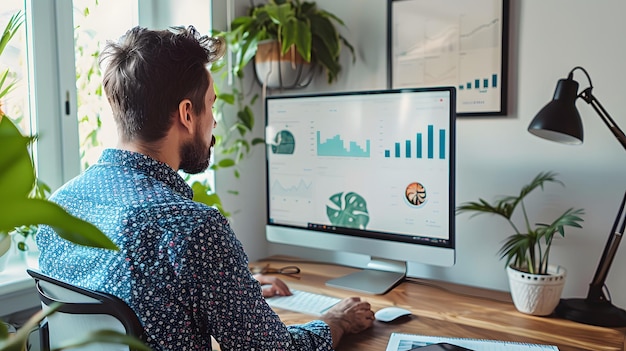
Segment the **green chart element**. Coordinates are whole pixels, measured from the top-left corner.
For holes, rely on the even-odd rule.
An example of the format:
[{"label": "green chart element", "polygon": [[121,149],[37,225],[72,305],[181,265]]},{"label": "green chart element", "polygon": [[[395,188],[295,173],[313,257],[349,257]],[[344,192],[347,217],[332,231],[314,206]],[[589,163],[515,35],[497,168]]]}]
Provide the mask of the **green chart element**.
[{"label": "green chart element", "polygon": [[272,152],[275,154],[293,154],[295,149],[295,140],[293,134],[287,130],[283,130],[278,132],[274,138],[274,142],[271,146]]},{"label": "green chart element", "polygon": [[342,192],[332,195],[329,200],[333,205],[327,205],[327,215],[331,223],[336,226],[351,228],[365,229],[369,221],[369,213],[368,213],[366,200],[361,196],[353,192],[349,192],[345,194]]}]

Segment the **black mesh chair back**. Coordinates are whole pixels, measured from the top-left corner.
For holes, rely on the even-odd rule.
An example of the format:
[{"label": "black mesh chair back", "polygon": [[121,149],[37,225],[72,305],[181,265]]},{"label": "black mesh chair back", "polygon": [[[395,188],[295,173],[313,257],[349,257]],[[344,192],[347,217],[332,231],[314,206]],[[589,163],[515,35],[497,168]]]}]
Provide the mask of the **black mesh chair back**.
[{"label": "black mesh chair back", "polygon": [[[56,348],[62,343],[94,331],[103,330],[113,330],[145,340],[143,327],[135,313],[124,301],[113,295],[78,287],[50,277],[34,270],[28,269],[27,273],[33,277],[42,305],[42,309],[46,309],[55,302],[61,303],[60,307],[43,322],[40,328],[41,349],[45,351]],[[95,351],[130,350],[128,346],[106,343],[92,343],[82,348],[76,348],[71,350]]]}]

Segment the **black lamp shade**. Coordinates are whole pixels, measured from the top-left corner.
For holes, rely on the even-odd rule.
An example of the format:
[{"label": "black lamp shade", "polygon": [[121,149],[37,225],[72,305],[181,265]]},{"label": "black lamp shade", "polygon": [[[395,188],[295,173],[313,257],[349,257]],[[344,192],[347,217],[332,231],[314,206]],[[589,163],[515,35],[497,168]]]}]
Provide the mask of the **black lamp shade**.
[{"label": "black lamp shade", "polygon": [[556,87],[553,100],[541,109],[528,127],[528,131],[533,134],[542,138],[566,144],[581,144],[583,141],[583,128],[581,118],[576,106],[576,100],[578,96],[578,83],[574,80],[570,78],[559,80]]}]

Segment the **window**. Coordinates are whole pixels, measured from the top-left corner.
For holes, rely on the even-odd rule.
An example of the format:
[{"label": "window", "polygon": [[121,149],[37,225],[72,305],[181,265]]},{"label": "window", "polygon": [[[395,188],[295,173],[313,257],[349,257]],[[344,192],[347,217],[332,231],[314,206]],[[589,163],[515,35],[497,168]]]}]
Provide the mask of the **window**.
[{"label": "window", "polygon": [[[0,100],[0,106],[6,115],[10,117],[17,124],[24,134],[31,134],[31,122],[28,111],[28,75],[26,49],[26,32],[24,23],[22,23],[15,35],[9,42],[0,58],[0,75],[8,74],[3,86],[3,89],[14,83],[13,89]],[[5,0],[3,3],[3,9],[0,13],[0,24],[2,31],[13,17],[19,15],[19,21],[23,21],[25,12],[23,0]]]},{"label": "window", "polygon": [[96,162],[103,149],[107,147],[114,147],[117,143],[117,134],[111,112],[101,84],[102,76],[98,61],[99,55],[108,40],[114,40],[122,35],[130,28],[137,25],[138,19],[137,2],[125,0],[109,0],[105,1],[83,0],[73,0],[74,9],[73,13],[75,48],[78,129],[79,133],[81,169],[85,169],[90,165]]},{"label": "window", "polygon": [[[98,57],[107,40],[115,40],[136,24],[152,28],[165,28],[169,26],[193,24],[200,32],[207,32],[211,27],[211,0],[182,0],[174,2],[154,2],[150,0],[61,0],[51,1],[29,0],[2,0],[3,5],[0,11],[0,25],[4,26],[12,15],[22,10],[25,22],[0,58],[0,73],[8,68],[17,83],[14,91],[0,101],[2,108],[12,119],[18,121],[24,134],[37,134],[38,139],[34,149],[34,157],[40,178],[54,190],[78,174],[89,165],[96,161],[102,149],[117,145],[117,135],[108,104],[101,87],[101,76]],[[207,180],[212,181],[213,175],[206,172]]]}]

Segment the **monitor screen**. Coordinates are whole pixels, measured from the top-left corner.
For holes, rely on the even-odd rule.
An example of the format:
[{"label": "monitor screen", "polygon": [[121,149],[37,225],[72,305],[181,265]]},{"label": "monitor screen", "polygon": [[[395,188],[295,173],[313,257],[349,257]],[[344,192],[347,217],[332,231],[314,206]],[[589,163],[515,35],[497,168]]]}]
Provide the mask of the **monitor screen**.
[{"label": "monitor screen", "polygon": [[309,95],[271,96],[266,98],[267,186],[267,237],[269,241],[333,250],[360,253],[385,260],[412,261],[445,266],[454,264],[455,88],[438,87]]}]

